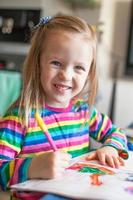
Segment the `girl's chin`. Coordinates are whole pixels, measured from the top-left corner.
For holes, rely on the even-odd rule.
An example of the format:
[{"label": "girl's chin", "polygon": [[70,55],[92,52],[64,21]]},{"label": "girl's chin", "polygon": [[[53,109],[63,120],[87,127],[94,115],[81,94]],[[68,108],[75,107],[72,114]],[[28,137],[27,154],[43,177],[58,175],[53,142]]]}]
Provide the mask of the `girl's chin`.
[{"label": "girl's chin", "polygon": [[64,101],[46,101],[46,104],[53,107],[58,108],[64,108],[68,107],[68,106],[70,102],[70,100],[67,101],[67,99],[64,103]]}]

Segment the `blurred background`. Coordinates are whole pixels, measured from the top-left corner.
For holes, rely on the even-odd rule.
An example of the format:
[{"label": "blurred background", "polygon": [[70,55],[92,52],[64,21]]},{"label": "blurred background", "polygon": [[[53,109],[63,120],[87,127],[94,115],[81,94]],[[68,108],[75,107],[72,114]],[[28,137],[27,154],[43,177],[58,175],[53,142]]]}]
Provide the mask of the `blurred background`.
[{"label": "blurred background", "polygon": [[17,98],[20,93],[22,84],[21,79],[21,73],[24,59],[28,52],[30,45],[28,41],[30,31],[38,22],[40,17],[46,15],[53,16],[57,14],[66,14],[75,15],[83,18],[90,24],[94,26],[97,32],[98,39],[97,62],[99,77],[99,90],[96,103],[97,108],[102,112],[103,112],[110,116],[114,123],[123,128],[127,127],[132,124],[133,120],[133,0],[110,0],[112,1],[104,0],[22,0],[0,0],[0,95],[0,115],[3,115],[10,104]]}]

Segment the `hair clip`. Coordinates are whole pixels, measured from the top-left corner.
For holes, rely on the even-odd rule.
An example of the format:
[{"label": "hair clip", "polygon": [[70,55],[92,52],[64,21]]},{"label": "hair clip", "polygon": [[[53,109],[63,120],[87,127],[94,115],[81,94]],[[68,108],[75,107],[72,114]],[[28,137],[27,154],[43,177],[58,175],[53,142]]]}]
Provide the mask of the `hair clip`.
[{"label": "hair clip", "polygon": [[39,27],[40,26],[47,24],[52,18],[51,16],[48,16],[40,18],[40,20],[38,24],[34,27],[35,29]]},{"label": "hair clip", "polygon": [[43,25],[48,23],[52,18],[51,16],[45,16],[47,17],[42,17],[40,20],[39,25]]}]

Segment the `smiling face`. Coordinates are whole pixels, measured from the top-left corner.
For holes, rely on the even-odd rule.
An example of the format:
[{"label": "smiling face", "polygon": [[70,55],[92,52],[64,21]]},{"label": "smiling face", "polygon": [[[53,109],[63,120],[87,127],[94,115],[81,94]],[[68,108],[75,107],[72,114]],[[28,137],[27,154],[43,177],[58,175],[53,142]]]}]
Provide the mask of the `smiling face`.
[{"label": "smiling face", "polygon": [[41,75],[41,82],[45,95],[45,100],[48,105],[55,107],[61,107],[59,108],[67,107],[71,99],[80,93],[84,86],[89,73],[89,72],[93,57],[93,53],[92,46],[88,42],[86,38],[84,38],[82,34],[78,33],[73,33],[57,30],[59,31],[50,32],[46,38],[42,51],[40,58]]}]

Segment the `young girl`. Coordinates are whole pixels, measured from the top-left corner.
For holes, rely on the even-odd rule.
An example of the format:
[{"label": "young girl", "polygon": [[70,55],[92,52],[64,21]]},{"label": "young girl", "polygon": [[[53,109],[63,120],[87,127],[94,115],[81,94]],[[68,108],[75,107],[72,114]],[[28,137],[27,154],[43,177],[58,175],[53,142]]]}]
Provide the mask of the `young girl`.
[{"label": "young girl", "polygon": [[[40,22],[36,27],[31,42],[31,48],[24,64],[23,79],[23,87],[21,95],[15,104],[11,107],[3,118],[0,123],[0,185],[2,190],[8,189],[10,185],[22,182],[27,180],[40,178],[45,179],[50,179],[58,177],[62,175],[71,158],[89,152],[89,146],[90,136],[103,144],[102,148],[97,150],[88,156],[88,160],[93,159],[99,160],[103,165],[108,164],[109,166],[118,168],[119,166],[124,164],[123,159],[128,157],[126,146],[126,139],[124,134],[121,130],[111,123],[111,121],[106,115],[99,113],[93,105],[94,104],[97,91],[96,54],[96,37],[92,27],[83,20],[77,17],[67,16],[57,16],[52,18],[42,18]],[[54,151],[45,134],[41,129],[36,118],[36,112],[40,115],[51,136],[57,150]],[[20,192],[13,195],[19,199],[38,199],[43,195],[39,193],[24,193]],[[87,97],[84,101],[81,97]]]}]

